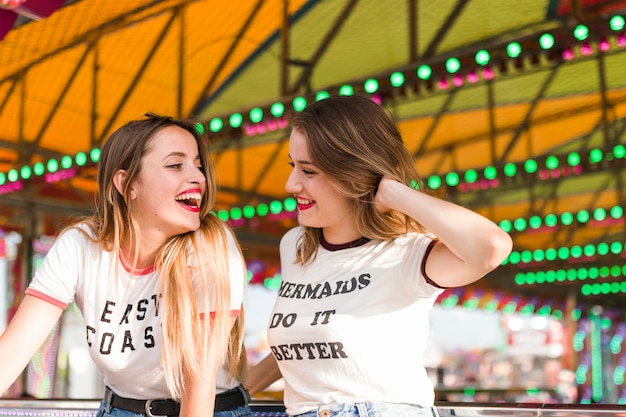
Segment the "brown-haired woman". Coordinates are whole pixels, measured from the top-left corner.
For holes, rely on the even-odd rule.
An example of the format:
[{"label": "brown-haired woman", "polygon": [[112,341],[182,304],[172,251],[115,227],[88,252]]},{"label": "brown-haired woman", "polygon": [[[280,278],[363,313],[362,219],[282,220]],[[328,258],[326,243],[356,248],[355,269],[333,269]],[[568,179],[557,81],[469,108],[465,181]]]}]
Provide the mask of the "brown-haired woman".
[{"label": "brown-haired woman", "polygon": [[429,313],[438,295],[446,288],[466,285],[479,279],[499,265],[511,251],[512,239],[494,223],[476,213],[418,190],[419,179],[413,158],[406,148],[394,121],[381,106],[362,96],[336,96],[314,103],[293,118],[290,145],[291,172],[285,187],[297,200],[299,226],[286,233],[280,244],[282,281],[269,325],[268,338],[272,354],[251,369],[246,384],[253,395],[283,375],[285,384],[284,399],[288,414],[303,417],[333,417],[380,416],[432,417],[438,415],[434,403],[434,389],[422,362],[429,330]]}]

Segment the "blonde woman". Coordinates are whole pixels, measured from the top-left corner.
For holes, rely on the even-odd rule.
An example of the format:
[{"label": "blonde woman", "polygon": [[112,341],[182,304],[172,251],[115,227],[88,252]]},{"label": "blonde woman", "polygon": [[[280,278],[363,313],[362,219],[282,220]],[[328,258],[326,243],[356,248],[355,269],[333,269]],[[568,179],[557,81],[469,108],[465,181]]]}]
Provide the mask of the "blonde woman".
[{"label": "blonde woman", "polygon": [[106,391],[97,415],[127,417],[139,415],[198,416],[249,416],[248,395],[240,385],[246,366],[243,339],[243,312],[241,308],[245,282],[245,267],[239,246],[231,230],[210,212],[215,202],[216,185],[205,147],[192,122],[148,113],[146,118],[129,122],[111,135],[102,148],[98,171],[99,193],[94,214],[65,229],[60,235],[37,271],[16,314],[0,338],[0,357],[9,358],[0,369],[0,392],[4,392],[17,377],[70,303],[75,302],[83,314],[87,342],[92,359],[103,375]]}]

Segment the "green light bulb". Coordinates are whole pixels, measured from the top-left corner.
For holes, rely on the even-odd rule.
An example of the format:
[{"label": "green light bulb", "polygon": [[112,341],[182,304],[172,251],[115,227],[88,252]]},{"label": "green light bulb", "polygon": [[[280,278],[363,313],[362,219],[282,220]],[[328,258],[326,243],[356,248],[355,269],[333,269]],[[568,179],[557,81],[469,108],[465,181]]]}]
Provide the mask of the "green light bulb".
[{"label": "green light bulb", "polygon": [[348,85],[344,85],[340,87],[339,91],[339,95],[342,96],[350,96],[354,94],[354,90],[352,86]]},{"label": "green light bulb", "polygon": [[97,163],[98,162],[100,158],[101,150],[98,148],[93,148],[90,152],[89,154],[90,158],[93,163]]},{"label": "green light bulb", "polygon": [[370,94],[374,93],[378,91],[379,85],[378,81],[375,79],[367,79],[364,84],[364,91]]},{"label": "green light bulb", "polygon": [[507,53],[508,56],[513,59],[519,57],[521,53],[522,49],[521,45],[517,42],[512,42],[508,44],[506,49]]},{"label": "green light bulb", "polygon": [[470,169],[466,171],[464,175],[465,181],[469,183],[473,183],[477,181],[478,177],[478,174],[476,170],[474,169]]},{"label": "green light bulb", "polygon": [[394,87],[399,87],[403,85],[405,81],[405,78],[403,73],[399,72],[395,72],[390,75],[390,84]]},{"label": "green light bulb", "polygon": [[55,173],[58,169],[59,168],[59,164],[57,160],[55,159],[50,159],[47,163],[47,171],[51,173]]},{"label": "green light bulb", "polygon": [[455,172],[451,172],[446,175],[446,184],[449,186],[455,186],[459,184],[459,177],[457,173]]},{"label": "green light bulb", "polygon": [[200,135],[204,134],[205,130],[205,129],[204,125],[200,122],[197,122],[194,126],[196,131],[198,135]]},{"label": "green light bulb", "polygon": [[486,179],[491,180],[495,179],[497,175],[497,171],[495,167],[493,166],[487,166],[486,168],[485,166],[483,173]]},{"label": "green light bulb", "polygon": [[249,115],[250,120],[254,123],[257,123],[263,120],[263,111],[260,107],[255,107],[250,110]]},{"label": "green light bulb", "polygon": [[68,169],[72,166],[73,162],[72,157],[66,155],[61,158],[61,167],[64,169]]},{"label": "green light bulb", "polygon": [[330,97],[330,94],[326,91],[319,91],[316,95],[316,101],[318,101],[326,99]]},{"label": "green light bulb", "polygon": [[255,209],[254,207],[250,205],[246,205],[243,209],[243,216],[248,219],[250,219],[254,217],[255,213]]},{"label": "green light bulb", "polygon": [[431,77],[432,73],[432,69],[430,66],[426,65],[420,65],[417,70],[417,75],[419,79],[423,80],[427,80]]},{"label": "green light bulb", "polygon": [[292,104],[295,111],[299,112],[305,109],[307,105],[307,100],[303,97],[297,97],[293,99]]},{"label": "green light bulb", "polygon": [[545,50],[552,48],[554,46],[555,42],[554,36],[548,33],[544,33],[539,39],[539,43],[541,48]]},{"label": "green light bulb", "polygon": [[45,172],[45,167],[43,163],[42,162],[38,162],[33,165],[33,171],[36,176],[40,176],[44,174]]},{"label": "green light bulb", "polygon": [[284,104],[280,102],[275,102],[277,103],[273,103],[270,109],[270,113],[275,117],[280,117],[284,114],[285,108]]},{"label": "green light bulb", "polygon": [[82,166],[86,165],[87,161],[87,156],[85,152],[78,152],[75,156],[74,160],[75,160],[77,166]]},{"label": "green light bulb", "polygon": [[454,57],[452,57],[447,59],[445,66],[447,71],[452,74],[456,73],[460,68],[461,66],[459,59]]},{"label": "green light bulb", "polygon": [[478,65],[484,66],[488,64],[490,60],[490,55],[488,51],[484,50],[479,50],[475,55],[475,60]]},{"label": "green light bulb", "polygon": [[275,200],[270,203],[269,208],[270,212],[274,214],[278,214],[282,212],[283,208],[283,206],[282,202]]},{"label": "green light bulb", "polygon": [[580,41],[587,39],[589,35],[589,28],[582,24],[578,24],[574,29],[573,34],[574,38]]},{"label": "green light bulb", "polygon": [[517,169],[516,165],[513,163],[506,163],[503,169],[504,173],[507,177],[512,177],[516,175]]},{"label": "green light bulb", "polygon": [[537,171],[538,167],[536,160],[531,159],[524,161],[524,169],[525,169],[527,173],[534,173]]},{"label": "green light bulb", "polygon": [[625,26],[625,20],[622,16],[616,15],[611,18],[609,24],[611,30],[616,31],[621,31]]},{"label": "green light bulb", "polygon": [[31,177],[32,173],[32,171],[30,167],[28,166],[23,166],[20,170],[20,177],[25,180],[29,179]]},{"label": "green light bulb", "polygon": [[232,128],[238,128],[242,125],[243,121],[243,116],[239,113],[233,113],[229,118],[229,123]]},{"label": "green light bulb", "polygon": [[209,126],[211,132],[215,133],[220,131],[223,127],[223,122],[221,118],[215,117],[210,121]]},{"label": "green light bulb", "polygon": [[269,211],[269,208],[267,204],[266,203],[262,203],[257,206],[257,213],[260,217],[264,217],[268,215]]},{"label": "green light bulb", "polygon": [[428,187],[434,190],[440,188],[442,184],[442,181],[440,177],[436,175],[433,175],[429,177],[427,181]]}]

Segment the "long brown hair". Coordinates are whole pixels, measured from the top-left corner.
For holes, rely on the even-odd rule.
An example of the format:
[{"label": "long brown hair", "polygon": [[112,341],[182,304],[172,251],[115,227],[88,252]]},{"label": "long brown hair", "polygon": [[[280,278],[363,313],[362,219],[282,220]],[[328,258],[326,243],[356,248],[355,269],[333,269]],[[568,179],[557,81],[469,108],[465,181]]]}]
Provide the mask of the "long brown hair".
[{"label": "long brown hair", "polygon": [[[366,97],[356,95],[352,96],[333,96],[310,105],[292,118],[292,128],[305,135],[309,156],[313,164],[327,175],[335,189],[352,202],[357,228],[363,237],[388,240],[406,234],[409,230],[423,231],[423,227],[412,218],[396,211],[381,213],[375,208],[374,199],[379,181],[385,175],[411,186],[419,185],[420,180],[413,157],[407,149],[394,121],[385,109]],[[303,226],[303,237],[298,246],[296,262],[305,264],[315,259],[322,229]]]}]

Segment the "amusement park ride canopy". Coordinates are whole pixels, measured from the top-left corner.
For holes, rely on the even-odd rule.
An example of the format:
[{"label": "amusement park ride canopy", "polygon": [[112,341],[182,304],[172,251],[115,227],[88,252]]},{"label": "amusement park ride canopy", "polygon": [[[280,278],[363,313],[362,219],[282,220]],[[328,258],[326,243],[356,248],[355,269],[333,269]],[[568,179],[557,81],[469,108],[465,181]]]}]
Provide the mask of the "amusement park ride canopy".
[{"label": "amusement park ride canopy", "polygon": [[481,0],[242,0],[127,0],[68,0],[47,16],[37,16],[10,5],[2,6],[0,18],[11,22],[0,41],[0,228],[20,230],[28,236],[51,232],[71,214],[88,212],[94,200],[96,151],[111,132],[125,122],[151,112],[190,117],[202,123],[215,157],[219,186],[217,213],[233,223],[248,257],[275,256],[279,236],[294,223],[292,202],[283,187],[288,171],[289,115],[326,94],[369,94],[393,113],[429,192],[481,212],[511,232],[515,249],[508,262],[463,295],[487,291],[506,293],[499,301],[522,296],[534,305],[573,299],[586,305],[620,306],[626,293],[625,273],[624,176],[626,130],[626,0],[524,0],[512,2]]}]

